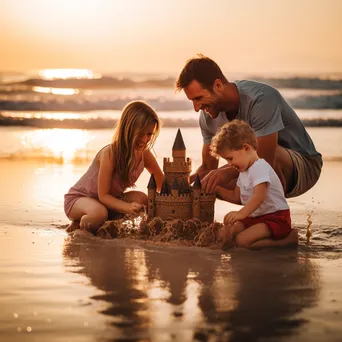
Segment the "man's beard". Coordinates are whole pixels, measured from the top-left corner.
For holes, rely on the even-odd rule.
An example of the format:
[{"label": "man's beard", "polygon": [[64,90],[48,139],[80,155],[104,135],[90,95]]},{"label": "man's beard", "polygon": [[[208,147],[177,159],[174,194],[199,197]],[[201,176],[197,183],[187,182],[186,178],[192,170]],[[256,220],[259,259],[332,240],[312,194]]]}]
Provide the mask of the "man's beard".
[{"label": "man's beard", "polygon": [[237,114],[235,111],[229,110],[227,111],[225,111],[226,116],[229,121],[231,121],[236,118]]}]

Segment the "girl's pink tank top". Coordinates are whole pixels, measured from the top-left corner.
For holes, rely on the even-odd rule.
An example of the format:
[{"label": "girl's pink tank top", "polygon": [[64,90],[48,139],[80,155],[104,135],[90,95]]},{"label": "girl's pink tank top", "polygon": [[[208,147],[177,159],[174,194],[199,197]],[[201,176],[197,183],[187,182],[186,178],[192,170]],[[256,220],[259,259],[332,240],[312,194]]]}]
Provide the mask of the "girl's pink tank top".
[{"label": "girl's pink tank top", "polygon": [[[71,187],[69,191],[65,196],[65,206],[69,207],[64,209],[68,213],[74,201],[75,200],[80,197],[90,197],[98,199],[98,183],[99,165],[98,165],[95,157],[90,166],[83,176],[79,179],[75,185]],[[124,186],[117,173],[115,173],[112,178],[111,195],[116,197],[120,195],[128,188]],[[133,186],[143,171],[144,169],[144,165],[143,156],[137,161],[136,166],[130,176],[131,180],[130,186]]]}]

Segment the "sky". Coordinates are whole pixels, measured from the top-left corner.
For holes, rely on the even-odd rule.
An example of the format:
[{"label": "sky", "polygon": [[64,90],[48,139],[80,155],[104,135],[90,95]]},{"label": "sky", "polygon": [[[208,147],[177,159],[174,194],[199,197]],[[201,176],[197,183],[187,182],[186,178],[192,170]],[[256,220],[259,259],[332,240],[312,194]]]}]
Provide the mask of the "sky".
[{"label": "sky", "polygon": [[233,72],[263,73],[312,74],[342,72],[342,26],[341,22],[342,0],[161,0],[0,0],[0,71],[21,71],[51,68],[84,68],[102,72],[178,73],[182,68],[186,60],[201,52],[216,61],[223,70]]}]

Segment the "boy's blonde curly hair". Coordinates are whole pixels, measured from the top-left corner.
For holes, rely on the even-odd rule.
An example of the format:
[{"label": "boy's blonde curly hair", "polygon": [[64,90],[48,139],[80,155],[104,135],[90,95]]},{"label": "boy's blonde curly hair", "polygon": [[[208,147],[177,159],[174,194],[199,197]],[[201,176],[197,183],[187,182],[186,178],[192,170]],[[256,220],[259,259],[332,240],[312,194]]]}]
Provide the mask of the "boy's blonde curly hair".
[{"label": "boy's blonde curly hair", "polygon": [[235,119],[226,124],[221,127],[214,137],[211,143],[210,148],[210,152],[213,157],[219,158],[221,153],[223,149],[234,150],[240,150],[245,143],[249,145],[256,150],[257,148],[257,142],[255,134],[253,130],[249,124],[243,121]]}]

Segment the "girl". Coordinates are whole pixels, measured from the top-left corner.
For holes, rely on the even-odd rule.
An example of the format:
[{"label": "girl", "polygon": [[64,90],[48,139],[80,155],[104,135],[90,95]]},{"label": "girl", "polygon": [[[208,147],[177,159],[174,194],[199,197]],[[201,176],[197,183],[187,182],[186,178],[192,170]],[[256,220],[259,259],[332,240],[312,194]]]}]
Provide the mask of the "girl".
[{"label": "girl", "polygon": [[212,155],[222,157],[234,168],[240,173],[234,190],[229,190],[220,186],[216,186],[216,193],[225,200],[237,204],[244,205],[239,211],[232,211],[225,215],[222,236],[223,243],[222,247],[231,247],[235,241],[235,246],[255,249],[266,247],[284,246],[298,243],[297,231],[291,228],[290,212],[280,180],[274,170],[264,159],[260,159],[257,153],[257,142],[253,129],[246,123],[239,120],[233,120],[223,126],[213,139],[211,146]]},{"label": "girl", "polygon": [[150,150],[154,143],[160,131],[160,120],[152,108],[142,101],[134,101],[127,104],[124,109],[121,117],[116,126],[114,135],[111,144],[104,147],[98,152],[89,168],[86,172],[64,197],[64,209],[67,216],[72,222],[67,229],[68,232],[80,228],[94,233],[107,219],[112,219],[114,215],[119,213],[130,214],[137,214],[147,203],[147,196],[141,191],[131,191],[125,192],[126,188],[132,187],[145,168],[154,175],[159,191],[163,181],[163,174],[155,158]]}]

